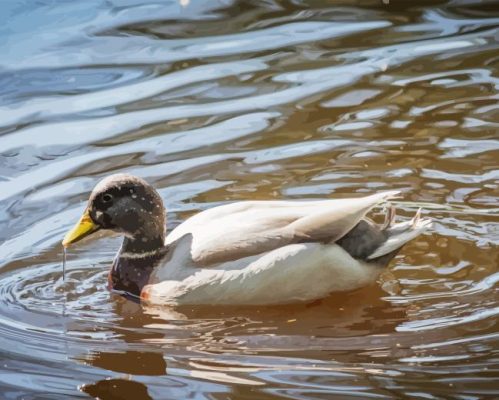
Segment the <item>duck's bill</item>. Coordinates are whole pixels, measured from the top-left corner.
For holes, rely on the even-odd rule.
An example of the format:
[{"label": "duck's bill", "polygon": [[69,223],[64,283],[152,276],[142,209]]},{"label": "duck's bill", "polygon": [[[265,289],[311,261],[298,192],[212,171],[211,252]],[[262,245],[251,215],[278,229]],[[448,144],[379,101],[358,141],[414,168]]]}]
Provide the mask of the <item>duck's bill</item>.
[{"label": "duck's bill", "polygon": [[95,224],[91,218],[88,209],[83,213],[80,219],[77,223],[65,236],[62,242],[63,247],[68,247],[69,245],[78,241],[91,234],[99,229],[99,225]]}]

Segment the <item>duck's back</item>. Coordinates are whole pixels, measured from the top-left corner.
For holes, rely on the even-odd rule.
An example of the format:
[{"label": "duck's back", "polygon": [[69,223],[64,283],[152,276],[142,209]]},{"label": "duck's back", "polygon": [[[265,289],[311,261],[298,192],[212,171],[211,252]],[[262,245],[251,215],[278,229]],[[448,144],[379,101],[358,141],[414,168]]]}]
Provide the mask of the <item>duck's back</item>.
[{"label": "duck's back", "polygon": [[299,243],[332,243],[346,235],[352,230],[372,207],[398,193],[391,191],[360,198],[316,201],[251,201],[228,204],[204,211],[190,218],[173,230],[166,238],[166,244],[171,245],[185,235],[192,235],[192,244],[190,254],[195,265],[206,267],[262,253],[290,244]]}]

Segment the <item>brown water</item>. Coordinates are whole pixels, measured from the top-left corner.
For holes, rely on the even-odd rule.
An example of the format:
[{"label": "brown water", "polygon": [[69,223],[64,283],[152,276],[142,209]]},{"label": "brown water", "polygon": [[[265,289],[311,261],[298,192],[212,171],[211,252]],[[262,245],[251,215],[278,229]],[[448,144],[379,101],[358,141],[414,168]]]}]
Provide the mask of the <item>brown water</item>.
[{"label": "brown water", "polygon": [[[473,399],[499,397],[499,296],[498,114],[499,6],[488,1],[259,1],[245,2],[221,1],[159,2],[90,0],[83,2],[1,2],[0,7],[0,399],[62,399],[93,396],[105,399],[305,399],[360,398]],[[105,175],[123,170],[143,177],[158,187],[169,208],[169,229],[199,210],[233,200],[343,197],[396,188],[404,191],[399,218],[408,218],[421,205],[435,221],[433,230],[406,246],[375,285],[352,293],[336,294],[315,303],[280,307],[155,309],[142,307],[106,291],[106,274],[120,241],[118,237],[93,238],[70,249],[64,285],[62,281],[62,236],[77,219],[94,184]]]}]

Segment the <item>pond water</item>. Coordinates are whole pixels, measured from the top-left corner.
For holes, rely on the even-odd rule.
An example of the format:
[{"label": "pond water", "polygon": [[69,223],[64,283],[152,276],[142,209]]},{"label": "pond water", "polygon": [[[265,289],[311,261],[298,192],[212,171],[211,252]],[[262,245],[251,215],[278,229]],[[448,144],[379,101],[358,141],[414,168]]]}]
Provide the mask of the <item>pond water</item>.
[{"label": "pond water", "polygon": [[[351,1],[240,1],[199,1],[86,0],[0,3],[0,399],[115,399],[303,399],[360,398],[474,399],[499,397],[499,282],[498,127],[499,9],[494,1]],[[310,303],[275,307],[202,307],[173,309],[144,307],[106,291],[106,275],[121,238],[106,235],[79,243],[69,250],[65,284],[62,280],[62,236],[78,219],[93,186],[103,177],[122,170],[143,177],[158,188],[169,209],[169,230],[194,213],[229,201],[253,199],[319,199],[357,195],[395,188],[403,190],[399,219],[409,218],[420,205],[435,222],[432,230],[403,248],[375,285]],[[382,209],[372,214],[379,222]]]}]

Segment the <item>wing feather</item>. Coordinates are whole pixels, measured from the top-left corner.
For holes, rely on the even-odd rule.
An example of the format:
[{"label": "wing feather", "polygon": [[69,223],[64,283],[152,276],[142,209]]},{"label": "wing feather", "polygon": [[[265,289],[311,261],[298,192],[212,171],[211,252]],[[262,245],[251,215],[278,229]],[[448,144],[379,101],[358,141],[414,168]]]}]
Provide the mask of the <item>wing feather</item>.
[{"label": "wing feather", "polygon": [[288,228],[292,230],[295,237],[317,241],[327,240],[330,242],[334,242],[342,237],[355,227],[364,216],[375,206],[383,201],[393,197],[399,193],[398,191],[390,191],[386,192],[382,192],[366,197],[349,199],[333,205],[316,211],[316,212],[299,219],[290,224]]},{"label": "wing feather", "polygon": [[194,263],[204,267],[261,253],[289,244],[305,241],[309,242],[334,241],[340,238],[354,227],[365,215],[372,208],[379,203],[396,195],[397,191],[384,192],[361,198],[313,201],[251,201],[234,203],[213,208],[202,212],[190,218],[173,230],[166,239],[166,245],[187,234],[192,234],[191,256]]}]

